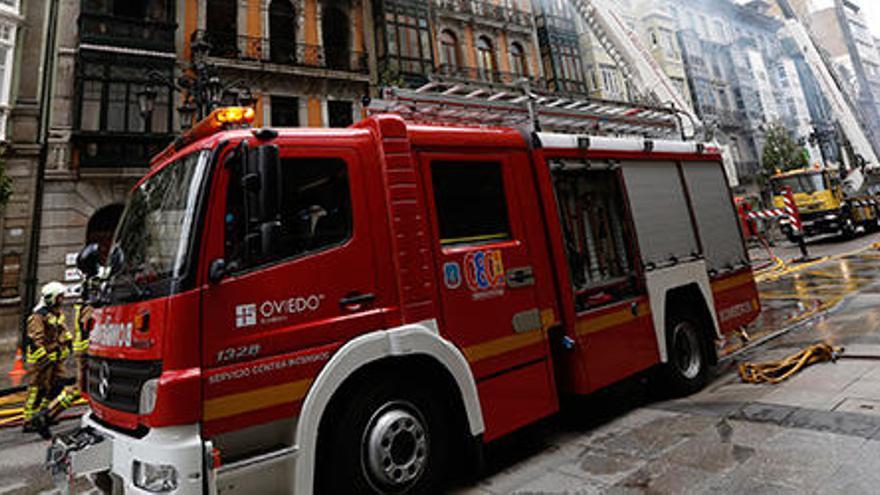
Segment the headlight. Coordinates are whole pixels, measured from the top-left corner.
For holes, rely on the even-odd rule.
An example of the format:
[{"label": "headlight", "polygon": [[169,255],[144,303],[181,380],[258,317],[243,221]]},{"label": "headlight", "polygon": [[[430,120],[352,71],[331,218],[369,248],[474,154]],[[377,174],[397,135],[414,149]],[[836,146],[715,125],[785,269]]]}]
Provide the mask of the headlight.
[{"label": "headlight", "polygon": [[135,460],[133,463],[133,482],[135,486],[144,490],[155,493],[168,492],[174,490],[178,487],[178,477],[176,469],[170,465],[160,465],[152,464]]},{"label": "headlight", "polygon": [[833,214],[829,214],[824,217],[827,220],[835,220],[837,219],[837,215]]},{"label": "headlight", "polygon": [[158,379],[154,378],[146,381],[143,385],[141,389],[139,401],[139,414],[150,414],[154,409],[156,404],[158,384]]}]

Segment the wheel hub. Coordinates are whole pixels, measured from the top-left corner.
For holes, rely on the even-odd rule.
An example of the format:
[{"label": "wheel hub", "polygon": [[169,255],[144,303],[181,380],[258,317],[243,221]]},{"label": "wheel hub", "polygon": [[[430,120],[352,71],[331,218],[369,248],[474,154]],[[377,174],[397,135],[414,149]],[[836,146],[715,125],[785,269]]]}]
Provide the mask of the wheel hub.
[{"label": "wheel hub", "polygon": [[673,342],[673,347],[675,355],[673,360],[677,369],[681,375],[688,379],[693,379],[700,373],[702,366],[702,358],[699,346],[700,345],[694,328],[690,323],[682,322],[675,327]]},{"label": "wheel hub", "polygon": [[417,481],[424,472],[428,462],[429,445],[424,421],[413,406],[407,403],[398,402],[388,404],[379,409],[370,421],[364,436],[364,466],[371,479],[382,487],[397,490],[403,489]]}]

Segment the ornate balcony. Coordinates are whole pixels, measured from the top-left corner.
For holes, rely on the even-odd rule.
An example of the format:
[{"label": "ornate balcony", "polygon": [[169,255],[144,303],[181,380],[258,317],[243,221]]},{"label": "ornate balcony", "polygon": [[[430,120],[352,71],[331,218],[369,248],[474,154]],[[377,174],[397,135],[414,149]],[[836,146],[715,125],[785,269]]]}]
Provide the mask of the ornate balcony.
[{"label": "ornate balcony", "polygon": [[504,6],[495,4],[490,1],[480,0],[434,0],[434,5],[438,11],[468,16],[473,16],[474,20],[486,21],[520,27],[530,28],[532,25],[532,16],[530,12],[513,7]]},{"label": "ornate balcony", "polygon": [[128,18],[103,14],[83,12],[79,18],[79,28],[80,38],[83,43],[118,46],[146,50],[173,53],[175,49],[175,32],[177,27],[175,23],[135,20]]},{"label": "ornate balcony", "polygon": [[220,58],[302,67],[368,74],[369,70],[367,53],[343,49],[333,46],[326,46],[295,43],[286,39],[278,39],[242,36],[233,34],[196,31],[193,35],[193,39],[202,39],[210,45],[208,56]]}]

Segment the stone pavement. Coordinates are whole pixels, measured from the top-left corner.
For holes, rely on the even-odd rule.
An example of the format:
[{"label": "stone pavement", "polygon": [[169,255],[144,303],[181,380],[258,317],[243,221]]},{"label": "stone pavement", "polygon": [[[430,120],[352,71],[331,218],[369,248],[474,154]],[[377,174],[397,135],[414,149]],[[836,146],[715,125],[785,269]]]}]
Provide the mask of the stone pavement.
[{"label": "stone pavement", "polygon": [[634,379],[575,404],[559,416],[490,446],[487,455],[489,474],[471,486],[457,488],[455,494],[529,494],[650,493],[655,494],[756,493],[880,494],[880,307],[877,294],[870,289],[845,302],[834,314],[810,323],[760,349],[750,351],[739,359],[763,361],[786,356],[823,337],[847,348],[839,362],[814,365],[779,386],[741,384],[733,362],[723,365],[708,388],[689,398],[656,402],[651,396],[650,381]]}]

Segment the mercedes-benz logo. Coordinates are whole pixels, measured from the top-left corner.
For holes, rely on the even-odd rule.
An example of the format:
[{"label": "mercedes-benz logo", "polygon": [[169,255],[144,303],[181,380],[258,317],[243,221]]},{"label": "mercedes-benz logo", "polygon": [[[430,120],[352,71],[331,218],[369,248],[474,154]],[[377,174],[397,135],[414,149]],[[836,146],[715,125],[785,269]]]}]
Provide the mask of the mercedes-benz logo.
[{"label": "mercedes-benz logo", "polygon": [[97,391],[100,398],[106,400],[109,392],[110,382],[110,368],[108,363],[105,361],[99,365],[98,370],[98,382]]}]

